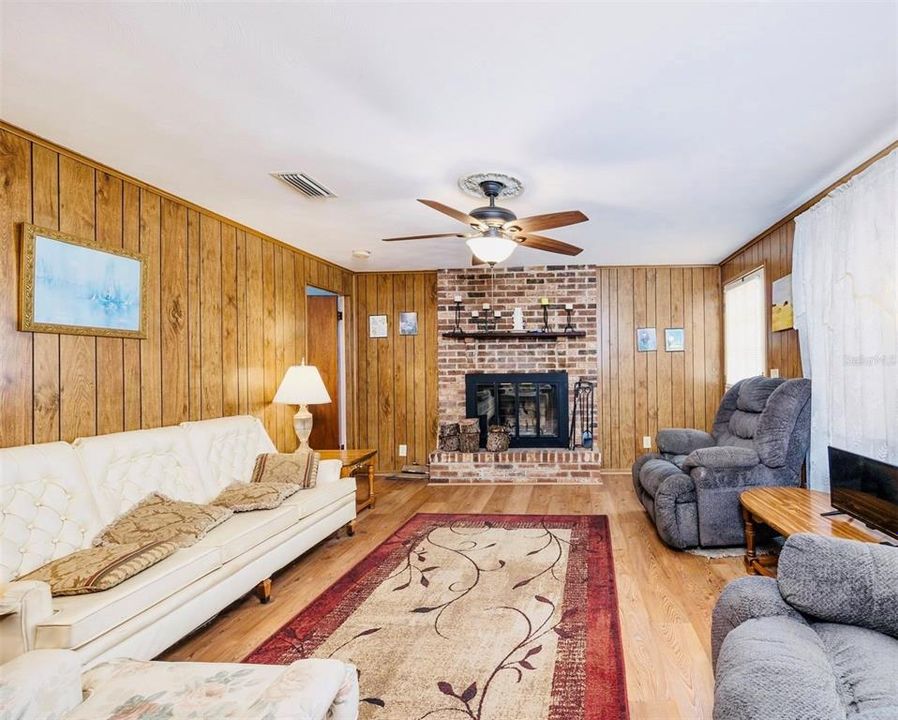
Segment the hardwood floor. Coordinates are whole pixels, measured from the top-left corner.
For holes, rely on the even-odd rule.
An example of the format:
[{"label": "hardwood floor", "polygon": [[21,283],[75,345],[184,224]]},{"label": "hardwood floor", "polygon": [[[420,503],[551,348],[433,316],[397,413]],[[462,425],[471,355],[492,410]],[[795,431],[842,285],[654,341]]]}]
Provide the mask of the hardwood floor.
[{"label": "hardwood floor", "polygon": [[665,720],[711,718],[713,683],[710,658],[710,616],[716,598],[726,582],[744,574],[741,557],[710,559],[669,550],[658,538],[645,513],[636,500],[628,474],[608,474],[599,486],[487,486],[430,486],[421,482],[377,480],[378,506],[359,515],[356,537],[346,538],[345,533],[324,542],[274,577],[273,601],[263,606],[251,594],[221,613],[214,621],[163,655],[162,660],[239,661],[417,512],[459,512],[609,515],[611,527],[631,718]]}]

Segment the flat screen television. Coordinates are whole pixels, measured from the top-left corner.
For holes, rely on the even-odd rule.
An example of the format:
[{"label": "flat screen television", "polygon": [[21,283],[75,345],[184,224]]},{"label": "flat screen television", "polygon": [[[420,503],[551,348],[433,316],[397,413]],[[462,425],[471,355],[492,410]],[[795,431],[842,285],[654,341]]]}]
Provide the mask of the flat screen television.
[{"label": "flat screen television", "polygon": [[894,537],[898,537],[898,467],[830,446],[828,450],[831,493],[831,503],[833,507],[860,520],[868,525]]}]

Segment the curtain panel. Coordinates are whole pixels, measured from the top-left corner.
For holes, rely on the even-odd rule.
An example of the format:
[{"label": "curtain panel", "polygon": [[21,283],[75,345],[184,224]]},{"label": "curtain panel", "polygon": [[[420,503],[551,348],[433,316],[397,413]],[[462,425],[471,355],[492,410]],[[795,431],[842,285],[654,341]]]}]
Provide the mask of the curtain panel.
[{"label": "curtain panel", "polygon": [[809,484],[813,489],[829,490],[827,445],[833,446],[898,465],[898,269],[898,149],[884,157],[796,218],[793,252],[793,287],[795,318],[804,373],[813,381]]}]

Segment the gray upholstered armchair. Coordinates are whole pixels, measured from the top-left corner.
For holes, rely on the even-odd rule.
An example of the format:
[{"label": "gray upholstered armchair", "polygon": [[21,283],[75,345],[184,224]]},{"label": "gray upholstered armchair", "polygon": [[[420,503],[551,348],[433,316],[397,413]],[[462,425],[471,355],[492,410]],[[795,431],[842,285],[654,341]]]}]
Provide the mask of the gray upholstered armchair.
[{"label": "gray upholstered armchair", "polygon": [[678,548],[740,545],[745,541],[739,503],[741,491],[758,486],[798,486],[803,462],[809,446],[811,380],[803,379],[787,380],[756,377],[737,382],[725,394],[718,410],[711,433],[692,429],[661,429],[656,439],[660,453],[646,454],[637,459],[632,468],[634,486],[639,499],[653,520],[660,536],[668,545]]}]

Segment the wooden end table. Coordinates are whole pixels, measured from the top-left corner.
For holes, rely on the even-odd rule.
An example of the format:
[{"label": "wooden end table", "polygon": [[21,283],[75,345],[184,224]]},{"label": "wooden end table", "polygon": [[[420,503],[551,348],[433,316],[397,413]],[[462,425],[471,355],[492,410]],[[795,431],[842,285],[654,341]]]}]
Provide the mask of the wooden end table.
[{"label": "wooden end table", "polygon": [[756,534],[758,525],[767,526],[784,537],[797,533],[809,533],[831,537],[878,543],[880,538],[840,516],[822,517],[821,513],[832,511],[828,493],[794,487],[759,487],[741,493],[740,500],[745,527],[746,552],[744,558],[747,573],[775,577],[778,558],[774,555],[759,556],[756,551]]},{"label": "wooden end table", "polygon": [[368,484],[368,495],[357,506],[357,513],[367,508],[373,509],[375,505],[375,493],[374,486],[376,449],[350,449],[346,450],[319,450],[320,460],[331,460],[336,459],[342,461],[341,477],[355,476],[362,471],[366,471]]}]

